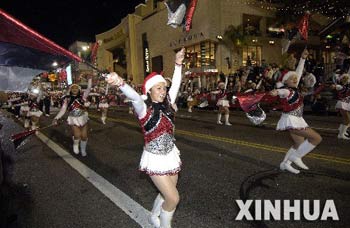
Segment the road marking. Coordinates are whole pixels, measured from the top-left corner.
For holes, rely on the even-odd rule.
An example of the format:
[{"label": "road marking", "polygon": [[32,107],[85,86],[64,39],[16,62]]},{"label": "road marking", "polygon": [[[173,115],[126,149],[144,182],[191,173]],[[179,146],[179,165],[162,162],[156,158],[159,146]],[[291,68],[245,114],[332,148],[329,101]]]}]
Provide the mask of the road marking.
[{"label": "road marking", "polygon": [[[285,148],[274,146],[263,144],[256,143],[228,138],[198,133],[184,130],[181,130],[177,128],[176,130],[176,134],[190,136],[203,139],[207,139],[209,140],[228,143],[236,145],[244,146],[254,148],[281,153],[285,154],[289,148]],[[316,159],[330,162],[335,163],[350,165],[350,159],[343,158],[339,157],[325,155],[321,154],[316,154],[312,153],[308,155],[308,158],[312,158]],[[128,124],[128,125],[139,126],[138,122],[133,121],[129,121],[124,119],[114,118],[109,117],[107,120]],[[94,118],[98,118],[98,116],[89,114],[89,116]]]},{"label": "road marking", "polygon": [[54,151],[59,156],[88,181],[93,185],[109,199],[142,227],[147,228],[153,227],[149,224],[148,219],[151,213],[116,187],[109,182],[101,176],[91,169],[74,157],[68,152],[43,134],[37,131],[37,137],[44,143]]}]

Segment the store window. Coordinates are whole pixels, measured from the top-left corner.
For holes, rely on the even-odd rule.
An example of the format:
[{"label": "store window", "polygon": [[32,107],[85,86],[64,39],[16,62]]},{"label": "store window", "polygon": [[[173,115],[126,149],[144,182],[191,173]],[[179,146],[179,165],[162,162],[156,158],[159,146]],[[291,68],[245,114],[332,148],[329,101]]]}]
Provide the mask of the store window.
[{"label": "store window", "polygon": [[215,67],[216,65],[215,56],[216,48],[216,44],[213,42],[209,41],[205,41],[200,43],[199,43],[192,46],[186,47],[186,57],[188,60],[186,63],[186,68],[189,69],[193,68],[210,67],[210,66]]},{"label": "store window", "polygon": [[244,66],[251,65],[260,65],[261,63],[261,47],[259,46],[247,46],[243,47],[243,59],[242,61]]}]

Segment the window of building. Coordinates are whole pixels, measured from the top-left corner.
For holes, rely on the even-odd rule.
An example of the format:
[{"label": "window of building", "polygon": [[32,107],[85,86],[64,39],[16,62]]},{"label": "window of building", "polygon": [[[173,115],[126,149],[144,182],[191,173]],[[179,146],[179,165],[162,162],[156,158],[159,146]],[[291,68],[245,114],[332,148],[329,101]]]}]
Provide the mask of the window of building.
[{"label": "window of building", "polygon": [[216,65],[215,57],[216,49],[216,45],[214,42],[210,41],[205,41],[200,43],[199,43],[192,46],[186,47],[186,57],[188,60],[186,63],[186,68],[188,69],[192,68],[211,67],[209,66],[215,67]]},{"label": "window of building", "polygon": [[257,36],[261,35],[260,28],[260,21],[262,17],[260,16],[245,14],[243,14],[243,24],[244,32],[246,35]]},{"label": "window of building", "polygon": [[243,59],[242,61],[244,66],[251,65],[260,65],[261,63],[261,47],[259,46],[247,46],[243,47]]},{"label": "window of building", "polygon": [[268,18],[270,17],[266,18],[266,33],[269,37],[282,38],[284,37],[284,28],[283,28],[279,25],[278,24],[276,18]]},{"label": "window of building", "polygon": [[126,56],[124,52],[125,51],[125,47],[120,47],[122,48],[114,48],[116,49],[112,50],[113,60],[114,63],[126,69],[127,65],[126,58]]},{"label": "window of building", "polygon": [[160,56],[153,57],[152,60],[152,70],[153,72],[157,72],[159,73],[163,71],[163,56],[160,55]]},{"label": "window of building", "polygon": [[153,9],[156,9],[157,7],[158,2],[163,1],[161,0],[153,0]]}]

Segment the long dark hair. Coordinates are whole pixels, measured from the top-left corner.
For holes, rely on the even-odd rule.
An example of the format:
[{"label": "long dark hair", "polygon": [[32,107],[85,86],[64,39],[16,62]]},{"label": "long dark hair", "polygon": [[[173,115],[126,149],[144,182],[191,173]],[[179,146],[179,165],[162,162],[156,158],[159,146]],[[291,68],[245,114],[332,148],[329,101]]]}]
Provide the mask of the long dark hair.
[{"label": "long dark hair", "polygon": [[[175,111],[172,106],[170,101],[170,97],[168,93],[167,93],[165,98],[163,102],[159,104],[162,105],[164,108],[164,113],[172,119],[173,119]],[[146,103],[147,108],[152,107],[155,103],[153,102],[149,93],[147,93],[147,100],[145,100],[145,105]]]}]

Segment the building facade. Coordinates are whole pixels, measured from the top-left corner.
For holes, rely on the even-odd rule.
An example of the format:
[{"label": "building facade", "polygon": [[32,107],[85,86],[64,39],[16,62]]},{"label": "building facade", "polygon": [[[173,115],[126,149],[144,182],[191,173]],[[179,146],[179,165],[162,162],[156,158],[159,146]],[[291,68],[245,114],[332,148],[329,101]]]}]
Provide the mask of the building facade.
[{"label": "building facade", "polygon": [[[220,72],[227,74],[233,73],[239,67],[248,63],[260,65],[263,59],[267,62],[280,64],[282,60],[281,56],[282,42],[281,36],[276,36],[276,28],[272,28],[274,20],[275,11],[263,3],[255,4],[247,4],[247,1],[233,0],[199,0],[193,17],[191,30],[187,33],[181,28],[173,28],[167,25],[168,13],[163,1],[149,0],[135,7],[135,12],[126,16],[120,24],[110,30],[96,36],[96,40],[103,40],[97,56],[97,64],[100,69],[115,71],[126,79],[132,79],[135,84],[141,84],[145,76],[152,71],[163,72],[165,77],[171,77],[174,66],[174,56],[176,51],[185,46],[186,51],[185,72],[188,77],[201,76],[203,87],[218,81]],[[227,45],[222,37],[229,26],[243,26],[246,40],[239,48]],[[311,36],[308,41],[309,47],[314,47],[316,51],[320,40]],[[298,45],[302,48],[303,42]]]}]

